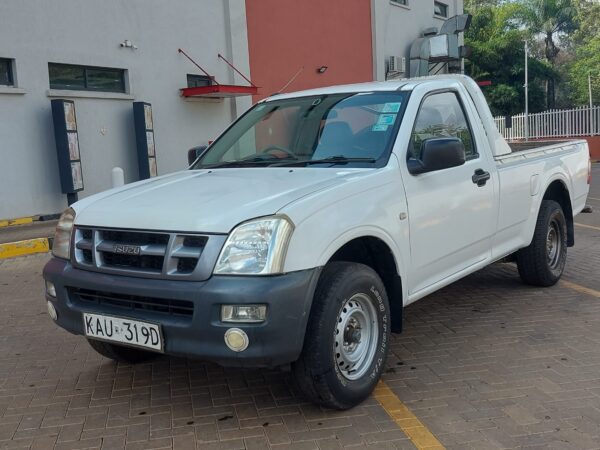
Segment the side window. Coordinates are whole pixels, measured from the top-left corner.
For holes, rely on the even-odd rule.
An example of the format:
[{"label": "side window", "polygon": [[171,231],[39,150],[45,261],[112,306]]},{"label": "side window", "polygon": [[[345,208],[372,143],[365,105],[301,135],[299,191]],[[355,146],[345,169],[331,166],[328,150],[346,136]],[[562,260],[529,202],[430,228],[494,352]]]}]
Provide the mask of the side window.
[{"label": "side window", "polygon": [[466,118],[465,114],[456,94],[451,92],[430,95],[424,99],[417,117],[411,138],[409,157],[420,159],[422,141],[433,138],[448,137],[456,137],[461,139],[465,147],[466,159],[472,159],[478,156],[476,151],[473,137]]}]

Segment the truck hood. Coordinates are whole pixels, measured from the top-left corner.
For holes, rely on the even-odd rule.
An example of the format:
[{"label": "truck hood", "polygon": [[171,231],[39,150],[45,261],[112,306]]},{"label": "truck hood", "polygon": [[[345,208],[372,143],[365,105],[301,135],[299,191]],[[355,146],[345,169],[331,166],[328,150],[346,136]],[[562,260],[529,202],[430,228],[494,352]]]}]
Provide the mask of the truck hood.
[{"label": "truck hood", "polygon": [[274,214],[286,205],[302,197],[337,184],[344,183],[348,178],[372,171],[372,169],[309,168],[239,168],[193,171],[189,170],[138,182],[88,197],[72,206],[77,212],[75,224],[102,227],[213,233],[227,233],[239,223],[252,218]]}]

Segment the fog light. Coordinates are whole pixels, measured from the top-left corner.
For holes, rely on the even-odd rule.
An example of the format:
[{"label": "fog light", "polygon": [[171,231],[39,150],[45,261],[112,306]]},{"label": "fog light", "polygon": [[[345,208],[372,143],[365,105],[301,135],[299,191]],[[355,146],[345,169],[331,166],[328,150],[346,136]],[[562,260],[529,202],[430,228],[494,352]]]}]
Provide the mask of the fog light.
[{"label": "fog light", "polygon": [[48,301],[47,302],[47,306],[48,312],[51,318],[56,321],[57,319],[57,312],[52,302]]},{"label": "fog light", "polygon": [[266,317],[267,305],[222,305],[221,310],[221,321],[224,322],[247,323],[257,323],[265,321]]},{"label": "fog light", "polygon": [[55,298],[56,296],[56,290],[55,285],[51,282],[47,280],[45,280],[46,292],[48,295]]},{"label": "fog light", "polygon": [[243,330],[236,328],[231,328],[226,331],[224,338],[226,345],[232,350],[236,352],[241,352],[246,350],[249,344],[249,339],[247,335]]}]

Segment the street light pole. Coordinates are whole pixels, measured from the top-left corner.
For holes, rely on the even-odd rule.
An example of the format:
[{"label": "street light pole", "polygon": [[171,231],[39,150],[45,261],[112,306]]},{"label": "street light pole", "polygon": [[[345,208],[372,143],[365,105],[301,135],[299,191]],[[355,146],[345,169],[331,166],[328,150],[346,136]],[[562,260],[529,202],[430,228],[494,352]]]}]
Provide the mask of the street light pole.
[{"label": "street light pole", "polygon": [[525,82],[524,86],[525,90],[525,140],[528,141],[529,139],[529,116],[528,93],[528,62],[529,50],[528,43],[529,42],[525,41]]},{"label": "street light pole", "polygon": [[588,78],[589,100],[589,109],[590,131],[593,137],[593,134],[594,136],[596,131],[595,128],[596,128],[594,120],[593,107],[593,96],[592,89],[591,74],[591,70],[588,74]]},{"label": "street light pole", "polygon": [[591,72],[589,72],[588,75],[588,82],[589,96],[589,100],[590,110],[593,106],[593,98],[592,89],[591,76]]}]

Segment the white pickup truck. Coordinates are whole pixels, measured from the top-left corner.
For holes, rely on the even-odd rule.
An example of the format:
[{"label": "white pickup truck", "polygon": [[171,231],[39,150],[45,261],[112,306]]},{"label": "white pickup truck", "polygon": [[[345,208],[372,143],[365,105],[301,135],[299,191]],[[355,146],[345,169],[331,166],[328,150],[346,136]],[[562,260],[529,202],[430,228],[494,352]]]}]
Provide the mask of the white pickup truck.
[{"label": "white pickup truck", "polygon": [[86,337],[95,350],[117,361],[140,362],[162,353],[202,358],[231,366],[271,367],[289,366],[298,385],[311,401],[338,409],[353,407],[369,395],[383,372],[391,332],[401,332],[403,307],[497,260],[512,256],[524,282],[538,286],[555,285],[564,270],[567,248],[574,243],[573,217],[584,208],[590,181],[589,151],[585,140],[512,151],[498,132],[481,91],[471,79],[461,76],[436,77],[341,86],[273,96],[255,105],[220,135],[189,169],[113,189],[81,200],[65,211],[58,224],[52,258],[44,269],[49,314],[61,328]]}]

